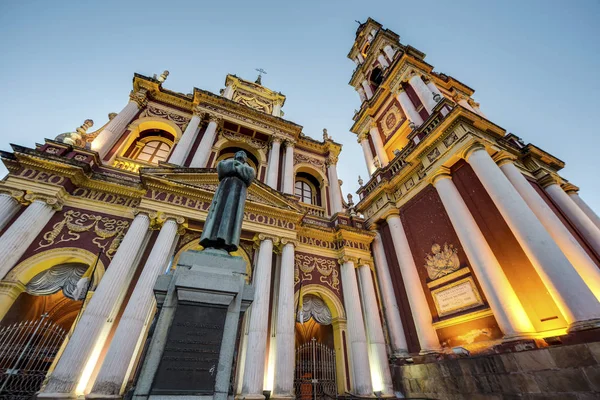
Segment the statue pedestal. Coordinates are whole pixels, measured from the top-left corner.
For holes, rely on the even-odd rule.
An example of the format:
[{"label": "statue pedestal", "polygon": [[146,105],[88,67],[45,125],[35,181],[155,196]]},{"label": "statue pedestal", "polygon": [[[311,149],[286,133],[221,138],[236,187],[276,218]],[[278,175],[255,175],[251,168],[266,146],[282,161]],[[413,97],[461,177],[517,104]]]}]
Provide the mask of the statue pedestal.
[{"label": "statue pedestal", "polygon": [[139,400],[146,399],[165,399],[184,398],[226,400],[228,395],[237,340],[240,318],[253,300],[254,292],[252,287],[246,283],[246,263],[239,257],[231,256],[224,251],[211,249],[203,251],[188,251],[182,254],[175,273],[158,277],[154,290],[160,312],[151,342],[132,398]]}]

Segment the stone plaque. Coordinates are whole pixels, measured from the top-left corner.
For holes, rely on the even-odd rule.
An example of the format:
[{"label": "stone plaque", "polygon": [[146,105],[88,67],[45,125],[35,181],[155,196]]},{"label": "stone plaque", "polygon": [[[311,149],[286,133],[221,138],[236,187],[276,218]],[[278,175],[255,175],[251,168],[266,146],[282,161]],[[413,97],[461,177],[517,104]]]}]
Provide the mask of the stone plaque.
[{"label": "stone plaque", "polygon": [[227,309],[221,307],[184,304],[179,304],[176,309],[172,324],[169,330],[163,354],[152,386],[152,394],[213,394],[214,390],[220,351]]},{"label": "stone plaque", "polygon": [[471,276],[438,288],[431,291],[437,311],[440,317],[446,316],[452,314],[462,311],[480,306],[484,304]]}]

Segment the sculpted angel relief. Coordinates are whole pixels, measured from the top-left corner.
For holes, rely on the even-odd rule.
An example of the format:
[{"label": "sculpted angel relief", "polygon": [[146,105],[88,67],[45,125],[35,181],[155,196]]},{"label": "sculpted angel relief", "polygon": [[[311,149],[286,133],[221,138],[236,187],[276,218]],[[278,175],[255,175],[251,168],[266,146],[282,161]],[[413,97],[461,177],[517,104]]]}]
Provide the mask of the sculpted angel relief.
[{"label": "sculpted angel relief", "polygon": [[340,290],[340,285],[338,267],[336,260],[334,259],[323,258],[303,253],[295,253],[295,270],[294,281],[295,285],[301,282],[310,283],[320,282],[327,285],[339,294]]},{"label": "sculpted angel relief", "polygon": [[457,254],[458,250],[451,244],[449,246],[446,242],[443,247],[436,243],[431,247],[432,254],[427,254],[425,258],[425,267],[427,270],[429,278],[433,280],[440,278],[453,272],[460,268],[460,262]]}]

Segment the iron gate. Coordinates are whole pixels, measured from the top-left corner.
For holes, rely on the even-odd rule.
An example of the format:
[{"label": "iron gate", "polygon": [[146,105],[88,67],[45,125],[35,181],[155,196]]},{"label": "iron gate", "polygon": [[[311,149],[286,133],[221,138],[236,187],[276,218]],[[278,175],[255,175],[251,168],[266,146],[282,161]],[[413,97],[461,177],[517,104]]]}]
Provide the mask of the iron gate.
[{"label": "iron gate", "polygon": [[311,341],[300,346],[296,350],[295,387],[296,398],[302,400],[313,400],[327,398],[337,398],[336,369],[335,354],[334,350],[318,342],[313,337]]},{"label": "iron gate", "polygon": [[39,320],[27,321],[0,328],[0,400],[11,400],[30,399],[41,387],[48,371],[58,351],[66,336],[66,332],[59,326],[48,319],[48,315],[44,313]]}]

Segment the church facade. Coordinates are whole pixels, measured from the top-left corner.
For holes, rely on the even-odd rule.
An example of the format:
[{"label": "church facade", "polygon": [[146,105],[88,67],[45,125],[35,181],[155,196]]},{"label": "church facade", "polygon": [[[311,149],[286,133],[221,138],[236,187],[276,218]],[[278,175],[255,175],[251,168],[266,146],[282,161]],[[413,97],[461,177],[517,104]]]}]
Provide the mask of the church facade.
[{"label": "church facade", "polygon": [[[229,74],[219,95],[197,88],[187,95],[166,89],[167,72],[153,78],[135,74],[128,104],[95,131],[91,119],[75,130],[30,148],[17,145],[0,153],[9,173],[0,184],[0,347],[11,350],[0,357],[3,390],[16,398],[76,398],[121,398],[132,392],[151,339],[160,301],[152,292],[158,275],[173,272],[183,251],[202,249],[198,242],[217,183],[216,164],[243,149],[258,178],[249,188],[239,249],[233,254],[245,260],[247,279],[255,288],[255,297],[240,326],[230,395],[248,399],[345,396],[390,397],[407,390],[402,366],[464,356],[543,348],[561,341],[597,339],[600,315],[600,219],[577,194],[578,188],[559,175],[563,161],[501,128],[486,117],[471,97],[475,91],[453,77],[434,71],[421,51],[401,43],[398,35],[370,19],[360,25],[348,57],[357,64],[350,81],[362,100],[351,129],[363,151],[369,175],[359,181],[358,199],[344,198],[336,167],[342,146],[325,131],[319,141],[305,134],[301,126],[283,118],[284,95],[251,81]],[[34,381],[12,371],[30,371]]]}]

